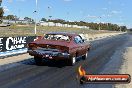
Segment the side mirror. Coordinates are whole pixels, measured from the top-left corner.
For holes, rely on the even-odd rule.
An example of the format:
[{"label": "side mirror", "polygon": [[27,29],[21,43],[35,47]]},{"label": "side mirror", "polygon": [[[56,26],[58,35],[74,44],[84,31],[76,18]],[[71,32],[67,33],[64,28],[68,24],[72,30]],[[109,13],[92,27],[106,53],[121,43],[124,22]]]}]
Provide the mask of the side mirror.
[{"label": "side mirror", "polygon": [[82,39],[83,42],[86,42],[88,40],[86,39]]}]

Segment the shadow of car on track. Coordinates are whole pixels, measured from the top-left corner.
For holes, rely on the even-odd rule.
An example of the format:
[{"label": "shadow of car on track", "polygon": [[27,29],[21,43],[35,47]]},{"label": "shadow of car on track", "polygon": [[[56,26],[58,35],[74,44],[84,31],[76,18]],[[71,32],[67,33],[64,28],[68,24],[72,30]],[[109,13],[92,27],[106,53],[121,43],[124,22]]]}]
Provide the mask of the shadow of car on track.
[{"label": "shadow of car on track", "polygon": [[19,62],[17,62],[25,65],[31,65],[42,66],[55,67],[61,68],[67,66],[68,66],[66,62],[65,64],[65,61],[61,61],[47,60],[43,60],[42,64],[38,65],[36,64],[33,58],[30,58],[30,59]]},{"label": "shadow of car on track", "polygon": [[[68,61],[62,60],[62,61],[48,60],[44,60],[43,59],[42,64],[38,65],[35,63],[34,58],[32,58],[19,62],[18,63],[26,65],[31,65],[42,66],[55,67],[61,68],[67,66],[71,66],[66,62]],[[79,58],[78,57],[76,65],[81,59],[83,58]]]}]

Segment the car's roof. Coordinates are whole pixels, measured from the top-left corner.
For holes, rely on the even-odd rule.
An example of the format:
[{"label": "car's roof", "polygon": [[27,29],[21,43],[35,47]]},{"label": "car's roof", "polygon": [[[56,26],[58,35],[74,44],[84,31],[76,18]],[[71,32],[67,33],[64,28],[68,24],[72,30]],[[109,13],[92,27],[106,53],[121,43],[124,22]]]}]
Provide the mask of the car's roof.
[{"label": "car's roof", "polygon": [[62,32],[51,32],[46,34],[57,34],[70,36],[77,36],[79,34],[74,33]]}]

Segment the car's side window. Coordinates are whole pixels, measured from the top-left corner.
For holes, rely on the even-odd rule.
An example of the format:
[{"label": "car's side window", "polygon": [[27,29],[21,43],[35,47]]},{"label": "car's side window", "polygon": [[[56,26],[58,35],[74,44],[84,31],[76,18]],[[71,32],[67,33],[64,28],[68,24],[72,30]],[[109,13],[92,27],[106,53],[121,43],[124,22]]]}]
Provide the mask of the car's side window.
[{"label": "car's side window", "polygon": [[74,39],[74,42],[78,44],[81,43],[83,43],[83,41],[81,37],[80,36],[76,36]]}]

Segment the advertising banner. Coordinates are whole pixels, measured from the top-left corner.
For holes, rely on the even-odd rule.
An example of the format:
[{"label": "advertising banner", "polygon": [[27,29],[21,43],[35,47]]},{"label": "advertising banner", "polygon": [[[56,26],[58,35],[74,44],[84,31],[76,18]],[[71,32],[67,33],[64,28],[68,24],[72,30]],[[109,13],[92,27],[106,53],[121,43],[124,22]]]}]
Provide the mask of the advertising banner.
[{"label": "advertising banner", "polygon": [[36,38],[36,36],[22,36],[18,37],[0,37],[0,52],[10,51],[15,50],[26,48],[27,48],[27,44],[30,42],[34,41]]}]

